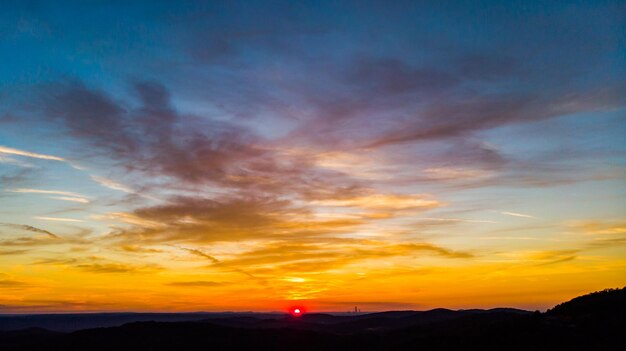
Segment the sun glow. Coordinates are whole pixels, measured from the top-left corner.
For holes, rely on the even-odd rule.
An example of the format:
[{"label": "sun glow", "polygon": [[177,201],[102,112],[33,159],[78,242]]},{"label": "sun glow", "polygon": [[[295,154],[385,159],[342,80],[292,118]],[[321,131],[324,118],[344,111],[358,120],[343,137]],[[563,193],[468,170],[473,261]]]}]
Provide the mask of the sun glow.
[{"label": "sun glow", "polygon": [[290,310],[291,311],[291,315],[295,317],[298,317],[304,314],[304,308],[300,307],[295,307]]}]

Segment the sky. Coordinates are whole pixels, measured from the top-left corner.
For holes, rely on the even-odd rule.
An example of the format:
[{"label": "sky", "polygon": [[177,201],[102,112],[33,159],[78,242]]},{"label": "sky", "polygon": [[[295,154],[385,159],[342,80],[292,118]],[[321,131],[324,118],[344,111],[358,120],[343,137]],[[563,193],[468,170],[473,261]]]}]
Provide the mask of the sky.
[{"label": "sky", "polygon": [[297,304],[309,311],[348,311],[357,305],[363,312],[402,309],[515,307],[542,310],[583,293],[626,285],[626,5],[621,1],[207,1],[4,1],[0,15],[0,313],[115,311],[282,311]]}]

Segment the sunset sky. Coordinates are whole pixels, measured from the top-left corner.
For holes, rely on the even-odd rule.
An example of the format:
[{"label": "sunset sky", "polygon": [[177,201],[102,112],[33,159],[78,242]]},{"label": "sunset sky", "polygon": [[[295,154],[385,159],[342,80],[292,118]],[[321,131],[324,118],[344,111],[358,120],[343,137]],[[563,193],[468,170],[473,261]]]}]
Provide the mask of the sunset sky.
[{"label": "sunset sky", "polygon": [[626,285],[626,4],[622,1],[418,1],[223,1],[3,1],[0,10],[0,313],[83,311],[282,311],[297,304],[309,311],[347,311],[357,306],[364,311],[409,309],[513,307],[542,310],[582,293]]}]

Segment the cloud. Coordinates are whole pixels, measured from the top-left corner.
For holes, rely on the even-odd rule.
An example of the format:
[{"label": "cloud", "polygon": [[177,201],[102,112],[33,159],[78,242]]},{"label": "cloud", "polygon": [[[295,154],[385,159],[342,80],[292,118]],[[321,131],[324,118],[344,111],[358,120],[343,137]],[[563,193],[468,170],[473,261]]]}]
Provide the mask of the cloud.
[{"label": "cloud", "polygon": [[58,300],[28,299],[26,304],[22,304],[0,305],[0,311],[7,313],[41,313],[42,311],[49,312],[57,312],[80,311],[91,310],[93,311],[105,309],[113,305],[114,304],[104,301],[84,301],[68,299],[63,300],[61,299]]},{"label": "cloud", "polygon": [[220,261],[214,257],[205,253],[200,250],[196,249],[184,248],[181,247],[180,249],[184,250],[194,255],[202,257],[208,259],[212,262],[215,263],[219,263]]},{"label": "cloud", "polygon": [[5,280],[0,279],[0,289],[21,289],[29,286],[29,284],[21,281],[12,280],[4,279]]},{"label": "cloud", "polygon": [[[236,192],[244,189],[274,195],[294,193],[309,197],[356,187],[353,180],[339,173],[314,168],[311,162],[313,156],[289,155],[273,148],[268,141],[241,125],[232,122],[181,114],[171,106],[169,93],[164,86],[154,83],[139,82],[134,84],[134,91],[139,100],[135,103],[116,101],[105,93],[76,82],[67,82],[51,89],[44,99],[45,114],[49,119],[61,122],[75,138],[93,146],[95,151],[117,162],[128,171],[141,176],[143,188],[161,189],[165,186],[170,188],[191,189],[195,186],[219,186],[226,192]],[[133,193],[131,187],[94,175],[92,179],[112,189]],[[97,127],[103,121],[109,121],[106,128]],[[91,125],[87,123],[88,119],[95,119]],[[166,183],[157,185],[159,179]]]},{"label": "cloud", "polygon": [[123,245],[119,247],[126,252],[139,253],[163,253],[164,251],[159,249],[142,247],[135,245]]},{"label": "cloud", "polygon": [[[13,229],[10,233],[4,233],[0,237],[0,247],[15,247],[15,250],[7,250],[7,254],[12,252],[21,253],[22,250],[27,249],[34,251],[37,247],[52,246],[65,250],[70,248],[67,246],[72,244],[71,249],[76,249],[80,247],[87,247],[95,242],[89,236],[91,232],[86,229],[82,229],[77,233],[72,234],[66,232],[62,235],[57,235],[49,231],[29,225],[13,224],[6,223],[1,225],[8,226]],[[32,235],[32,233],[39,234],[41,235]]]},{"label": "cloud", "polygon": [[52,118],[65,121],[74,136],[84,138],[89,138],[98,148],[106,148],[118,154],[137,152],[137,146],[129,134],[129,127],[123,117],[124,110],[109,98],[103,95],[90,91],[82,84],[78,82],[69,82],[64,85],[51,87],[44,97],[44,112]]},{"label": "cloud", "polygon": [[128,193],[133,193],[135,192],[131,189],[125,186],[120,183],[114,181],[107,178],[93,175],[90,177],[99,184],[110,189],[111,189]]},{"label": "cloud", "polygon": [[70,265],[75,263],[79,260],[75,258],[44,258],[42,259],[38,259],[31,263],[31,264],[36,265]]},{"label": "cloud", "polygon": [[50,240],[50,237],[41,237],[25,236],[27,237],[21,236],[23,237],[17,237],[6,239],[0,240],[0,245],[8,247],[12,246],[21,247],[27,247],[43,245],[59,244],[60,242],[57,240]]},{"label": "cloud", "polygon": [[614,235],[626,234],[626,222],[624,221],[614,220],[616,221],[580,221],[572,223],[569,226],[577,230],[586,234],[598,236],[605,235],[611,236]]},{"label": "cloud", "polygon": [[18,188],[14,189],[8,189],[4,191],[15,193],[25,193],[44,194],[63,195],[61,196],[50,196],[51,199],[73,202],[81,203],[85,204],[90,202],[89,197],[74,192],[55,190],[29,189],[30,188]]},{"label": "cloud", "polygon": [[415,128],[405,128],[387,133],[368,145],[368,147],[379,147],[392,144],[424,140],[462,136],[473,131],[491,129],[499,126],[541,120],[581,112],[599,110],[611,110],[624,104],[623,95],[626,87],[620,85],[597,91],[560,93],[561,96],[538,95],[538,93],[526,93],[517,95],[471,96],[443,104],[430,106],[419,113],[421,117],[416,120]]},{"label": "cloud", "polygon": [[17,188],[15,189],[9,189],[5,190],[8,192],[19,193],[29,193],[44,194],[48,194],[61,195],[74,198],[88,198],[85,196],[74,192],[55,190],[45,190],[39,189],[21,188]]},{"label": "cloud", "polygon": [[120,240],[125,243],[135,243],[139,240],[149,243],[183,242],[194,243],[227,242],[259,238],[268,239],[291,238],[295,240],[325,235],[343,233],[365,223],[363,218],[326,218],[313,215],[309,210],[301,208],[285,200],[277,200],[271,197],[251,197],[245,195],[241,197],[233,196],[226,196],[215,199],[188,197],[171,198],[168,204],[140,208],[126,217],[132,218],[133,227],[118,230],[110,234],[110,240]]},{"label": "cloud", "polygon": [[90,264],[78,264],[74,266],[81,270],[92,273],[102,273],[106,274],[111,273],[148,273],[162,269],[158,266],[151,266],[147,265],[141,266],[132,265],[117,263],[94,263]]},{"label": "cloud", "polygon": [[[420,254],[431,255],[452,259],[469,259],[475,257],[471,252],[457,251],[428,243],[391,243],[367,240],[334,240],[327,238],[327,243],[300,243],[276,242],[242,253],[231,259],[226,259],[211,266],[214,267],[244,267],[254,273],[264,272],[263,267],[270,267],[274,275],[278,275],[282,272],[317,272],[340,268],[344,266],[363,261],[372,260],[413,257]],[[350,255],[345,254],[350,251]]]},{"label": "cloud", "polygon": [[9,226],[15,228],[17,228],[36,233],[43,234],[49,237],[54,239],[58,239],[59,237],[55,234],[46,230],[35,227],[34,226],[17,224],[4,223],[0,223],[0,225]]},{"label": "cloud", "polygon": [[11,164],[17,165],[21,167],[28,168],[30,168],[35,167],[32,164],[18,160],[15,159],[11,157],[6,156],[2,154],[0,154],[0,163]]},{"label": "cloud", "polygon": [[50,198],[58,200],[60,200],[72,202],[82,203],[84,204],[89,203],[89,200],[85,198],[75,197],[70,197],[62,196],[60,197],[50,197]]},{"label": "cloud", "polygon": [[155,220],[146,219],[131,213],[112,212],[105,215],[96,215],[92,216],[93,219],[100,220],[114,220],[119,221],[136,226],[142,228],[150,228],[152,229],[165,228],[166,224],[159,222]]},{"label": "cloud", "polygon": [[212,199],[189,197],[175,197],[166,204],[136,209],[134,213],[118,217],[136,226],[113,233],[112,238],[122,239],[132,243],[140,237],[146,241],[163,242],[184,240],[190,242],[233,241],[262,235],[265,236],[279,235],[280,229],[276,227],[285,222],[285,218],[281,215],[288,213],[291,209],[288,202],[275,200],[271,198],[247,197],[238,198],[234,197],[228,197],[217,199]]},{"label": "cloud", "polygon": [[510,216],[526,218],[537,218],[533,216],[526,214],[514,212],[502,211],[504,212],[500,212],[500,214]]},{"label": "cloud", "polygon": [[22,225],[22,229],[23,228],[26,230],[31,231],[37,233],[41,233],[47,235],[52,238],[56,239],[60,238],[58,236],[48,231],[31,226],[27,225]]},{"label": "cloud", "polygon": [[431,179],[442,180],[449,180],[470,179],[491,177],[494,175],[491,171],[480,169],[464,168],[442,167],[435,168],[428,168],[423,171],[426,176]]},{"label": "cloud", "polygon": [[374,194],[370,195],[341,199],[334,199],[313,201],[311,204],[325,206],[350,207],[359,207],[368,209],[385,210],[395,210],[418,209],[426,210],[435,208],[441,206],[441,203],[426,196],[421,194],[415,195],[399,195]]},{"label": "cloud", "polygon": [[16,255],[20,255],[28,252],[28,250],[0,250],[0,256]]},{"label": "cloud", "polygon": [[531,253],[526,256],[528,260],[532,262],[536,262],[536,265],[542,266],[549,265],[557,264],[574,260],[578,258],[577,254],[581,250],[547,250],[543,251]]},{"label": "cloud", "polygon": [[[257,150],[250,144],[254,137],[246,134],[245,130],[232,124],[195,118],[187,116],[185,125],[179,123],[182,117],[170,106],[169,93],[163,86],[152,83],[139,82],[133,86],[140,101],[139,107],[133,108],[122,102],[115,101],[103,92],[93,90],[78,82],[68,82],[50,89],[45,99],[45,114],[51,119],[61,121],[73,135],[95,146],[97,150],[123,161],[129,169],[156,174],[164,174],[191,182],[224,181],[223,169],[232,161],[241,162],[246,158],[261,154],[262,150]],[[120,191],[131,192],[127,187],[95,175],[93,179],[103,185]],[[243,142],[244,135],[249,141]]]},{"label": "cloud", "polygon": [[64,162],[68,161],[65,159],[60,157],[49,155],[30,152],[16,149],[3,146],[0,146],[0,153],[9,154],[26,157],[40,159],[51,160]]},{"label": "cloud", "polygon": [[49,221],[69,222],[83,222],[83,220],[69,218],[51,217],[39,216],[35,216],[34,219]]},{"label": "cloud", "polygon": [[497,223],[496,221],[488,220],[475,220],[471,219],[451,218],[447,218],[427,217],[421,217],[423,218],[418,218],[415,220],[420,221],[434,222],[455,223],[482,223],[493,224]]}]

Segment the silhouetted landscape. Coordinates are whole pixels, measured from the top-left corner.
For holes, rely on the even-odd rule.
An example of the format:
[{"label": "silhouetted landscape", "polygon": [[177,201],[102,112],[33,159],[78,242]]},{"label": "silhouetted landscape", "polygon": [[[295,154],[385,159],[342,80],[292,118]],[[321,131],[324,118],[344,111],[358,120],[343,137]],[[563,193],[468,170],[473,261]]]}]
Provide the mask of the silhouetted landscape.
[{"label": "silhouetted landscape", "polygon": [[358,314],[330,314],[310,313],[297,317],[276,313],[142,313],[69,314],[46,315],[0,315],[0,350],[7,350],[267,350],[617,350],[626,348],[626,288],[605,290],[578,297],[558,305],[544,313],[505,308],[482,310],[459,310],[437,309],[426,311],[394,311]]}]

